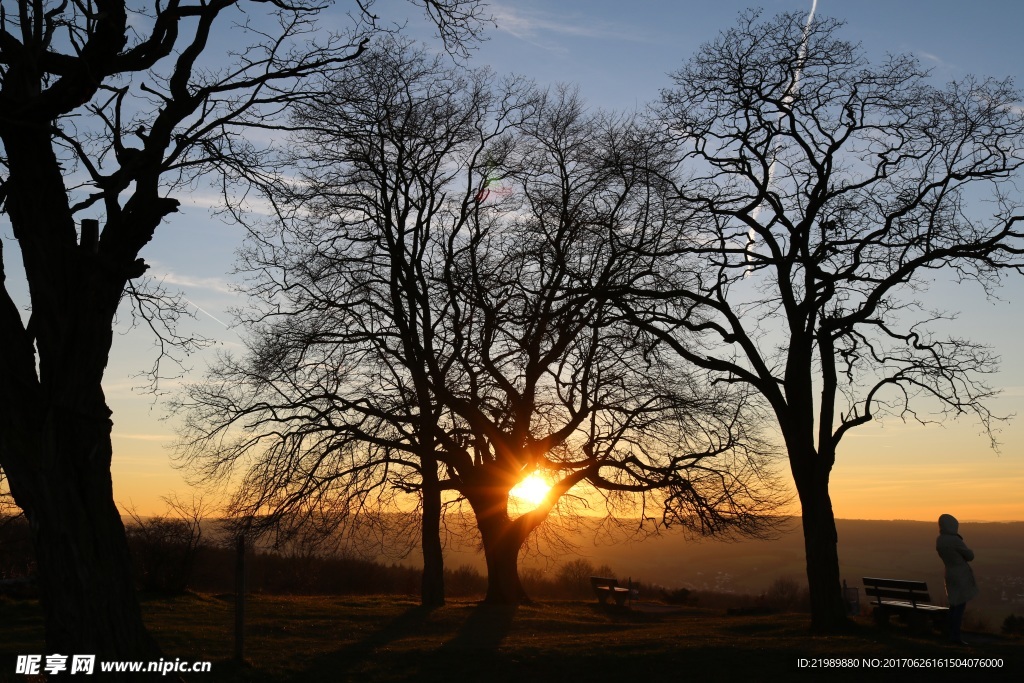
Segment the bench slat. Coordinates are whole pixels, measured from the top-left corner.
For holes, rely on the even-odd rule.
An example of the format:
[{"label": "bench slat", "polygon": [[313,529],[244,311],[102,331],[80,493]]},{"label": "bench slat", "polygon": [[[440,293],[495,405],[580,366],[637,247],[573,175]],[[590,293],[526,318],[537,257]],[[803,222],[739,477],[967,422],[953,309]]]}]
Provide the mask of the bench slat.
[{"label": "bench slat", "polygon": [[915,605],[907,601],[883,601],[881,605],[888,608],[926,611],[948,611],[947,607],[929,604],[918,603]]},{"label": "bench slat", "polygon": [[864,577],[862,580],[865,586],[869,585],[881,588],[893,588],[927,592],[927,583],[923,581],[902,580],[882,578]]},{"label": "bench slat", "polygon": [[889,598],[912,600],[918,602],[930,602],[931,600],[928,592],[886,589],[878,589],[870,587],[865,587],[865,593],[868,597]]}]

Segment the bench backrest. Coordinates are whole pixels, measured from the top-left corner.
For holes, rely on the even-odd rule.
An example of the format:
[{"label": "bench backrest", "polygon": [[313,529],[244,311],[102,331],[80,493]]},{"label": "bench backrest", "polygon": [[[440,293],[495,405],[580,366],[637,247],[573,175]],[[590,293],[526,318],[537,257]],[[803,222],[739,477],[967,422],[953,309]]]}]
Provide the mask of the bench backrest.
[{"label": "bench backrest", "polygon": [[596,588],[600,586],[606,586],[612,588],[619,586],[616,578],[597,577],[591,576],[590,581],[593,588]]},{"label": "bench backrest", "polygon": [[919,602],[926,603],[931,601],[928,592],[927,583],[922,581],[888,579],[884,578],[864,577],[862,580],[865,586],[865,592],[868,597],[875,597],[880,605],[883,598],[909,600],[914,606]]}]

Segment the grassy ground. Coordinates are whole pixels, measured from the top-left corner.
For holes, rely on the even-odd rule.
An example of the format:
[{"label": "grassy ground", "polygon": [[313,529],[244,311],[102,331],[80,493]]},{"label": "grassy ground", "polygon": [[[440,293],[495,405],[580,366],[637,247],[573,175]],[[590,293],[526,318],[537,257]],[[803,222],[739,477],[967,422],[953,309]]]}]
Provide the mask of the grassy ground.
[{"label": "grassy ground", "polygon": [[[810,636],[806,614],[728,616],[717,610],[690,608],[675,612],[606,608],[590,602],[551,602],[511,609],[484,608],[472,602],[454,602],[438,610],[424,611],[413,600],[397,597],[301,597],[251,596],[248,606],[245,665],[233,663],[233,607],[231,596],[187,595],[174,599],[145,599],[143,607],[148,624],[170,659],[213,661],[212,673],[189,675],[186,680],[267,683],[289,681],[467,681],[533,683],[540,681],[630,681],[634,679],[782,681],[895,680],[894,671],[866,670],[864,657],[893,665],[893,659],[1002,658],[1001,670],[903,669],[901,680],[1024,680],[1024,641],[970,633],[971,647],[947,645],[937,634],[913,634],[900,624],[880,629],[864,619],[847,636]],[[0,599],[0,681],[23,680],[13,675],[15,653],[42,653],[42,620],[37,602]],[[857,668],[799,668],[798,659],[856,659]]]}]

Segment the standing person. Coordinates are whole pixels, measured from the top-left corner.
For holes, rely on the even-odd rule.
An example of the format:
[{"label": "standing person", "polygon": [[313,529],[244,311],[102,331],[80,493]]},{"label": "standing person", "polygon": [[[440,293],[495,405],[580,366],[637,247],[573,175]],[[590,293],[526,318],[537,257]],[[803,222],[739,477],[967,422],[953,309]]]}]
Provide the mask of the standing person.
[{"label": "standing person", "polygon": [[945,566],[945,587],[949,605],[950,640],[956,643],[966,645],[961,636],[961,625],[967,601],[975,597],[979,593],[972,569],[968,563],[974,559],[974,553],[965,543],[962,537],[958,533],[959,524],[956,518],[948,514],[942,514],[938,520],[940,533],[936,541],[936,549]]}]

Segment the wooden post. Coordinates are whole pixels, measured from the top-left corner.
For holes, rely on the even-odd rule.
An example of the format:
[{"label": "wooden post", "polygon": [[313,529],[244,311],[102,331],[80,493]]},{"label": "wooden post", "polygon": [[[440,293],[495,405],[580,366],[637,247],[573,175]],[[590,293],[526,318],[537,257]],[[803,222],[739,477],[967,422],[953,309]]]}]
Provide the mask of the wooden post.
[{"label": "wooden post", "polygon": [[237,538],[236,545],[235,616],[235,660],[240,663],[244,662],[244,623],[245,601],[245,535],[240,533]]},{"label": "wooden post", "polygon": [[83,219],[81,222],[81,227],[80,246],[87,251],[94,253],[98,253],[99,227],[99,221],[96,219]]}]

